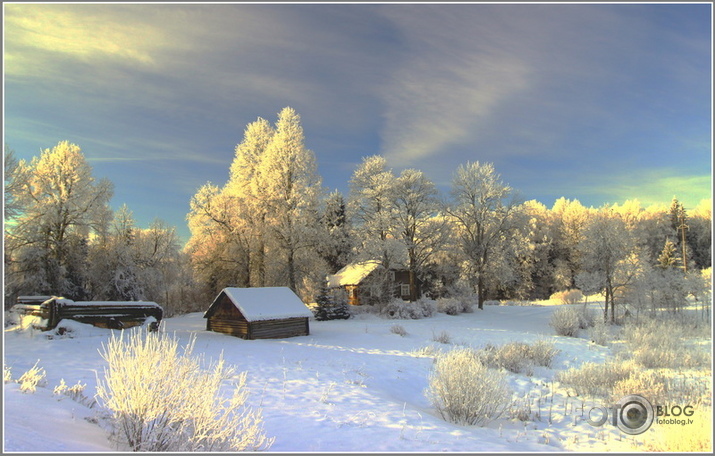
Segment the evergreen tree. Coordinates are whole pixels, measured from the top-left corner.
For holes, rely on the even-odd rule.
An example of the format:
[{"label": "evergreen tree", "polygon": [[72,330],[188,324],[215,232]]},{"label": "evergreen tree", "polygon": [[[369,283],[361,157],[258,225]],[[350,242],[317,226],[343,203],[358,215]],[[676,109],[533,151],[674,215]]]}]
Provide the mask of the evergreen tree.
[{"label": "evergreen tree", "polygon": [[334,296],[325,284],[321,288],[319,293],[316,298],[317,309],[314,314],[316,320],[320,321],[342,319],[349,319],[351,315],[350,315],[347,302],[344,300],[336,300]]},{"label": "evergreen tree", "polygon": [[346,265],[352,250],[352,242],[344,198],[340,192],[336,191],[329,195],[325,203],[325,207],[321,219],[321,226],[324,231],[324,238],[317,246],[318,252],[327,264],[330,272],[334,273]]},{"label": "evergreen tree", "polygon": [[658,259],[658,266],[664,269],[669,268],[674,268],[679,261],[675,244],[668,238],[665,243],[664,247]]}]

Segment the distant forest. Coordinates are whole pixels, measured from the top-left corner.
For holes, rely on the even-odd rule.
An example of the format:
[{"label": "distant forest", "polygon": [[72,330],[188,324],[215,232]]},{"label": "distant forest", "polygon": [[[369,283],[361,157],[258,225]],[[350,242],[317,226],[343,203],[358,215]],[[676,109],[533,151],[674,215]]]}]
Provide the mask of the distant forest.
[{"label": "distant forest", "polygon": [[289,286],[307,303],[315,300],[328,275],[353,262],[378,260],[386,267],[400,267],[423,282],[426,294],[433,298],[473,293],[481,306],[486,300],[541,300],[563,290],[578,289],[588,294],[602,293],[607,302],[639,306],[657,305],[678,308],[689,295],[699,295],[710,289],[712,207],[709,199],[688,212],[677,199],[643,208],[637,200],[597,208],[585,207],[576,199],[559,198],[550,209],[538,201],[521,201],[490,163],[465,163],[456,169],[449,193],[442,195],[424,172],[408,168],[396,174],[381,156],[365,157],[353,172],[347,195],[326,191],[318,174],[314,153],[306,149],[299,114],[285,107],[274,125],[263,118],[247,125],[223,186],[206,182],[191,199],[187,218],[192,237],[182,246],[175,228],[158,219],[145,228],[137,226],[130,208],[110,209],[113,183],[95,178],[78,145],[63,141],[30,161],[18,161],[7,145],[5,149],[5,309],[20,295],[57,295],[76,300],[150,300],[161,304],[168,316],[205,309],[223,287]]}]

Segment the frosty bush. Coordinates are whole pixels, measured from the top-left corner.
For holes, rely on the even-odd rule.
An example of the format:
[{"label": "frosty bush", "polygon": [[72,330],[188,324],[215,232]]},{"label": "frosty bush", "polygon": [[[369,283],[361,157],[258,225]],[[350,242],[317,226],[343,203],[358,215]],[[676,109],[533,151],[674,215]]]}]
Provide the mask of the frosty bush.
[{"label": "frosty bush", "polygon": [[581,396],[590,396],[607,397],[612,393],[614,385],[619,382],[628,378],[641,368],[634,363],[630,362],[610,362],[603,364],[588,362],[577,368],[572,368],[568,370],[559,372],[556,377],[556,380],[572,387],[577,394]]},{"label": "frosty bush", "polygon": [[391,333],[399,335],[403,337],[407,335],[407,332],[405,328],[401,325],[395,324],[390,329]]},{"label": "frosty bush", "polygon": [[37,386],[41,386],[45,384],[46,374],[44,368],[38,367],[39,359],[33,367],[24,373],[17,381],[20,385],[20,391],[24,392],[33,393],[36,391]]},{"label": "frosty bush", "polygon": [[407,302],[400,299],[396,299],[387,304],[381,311],[381,314],[386,317],[392,319],[419,319],[432,317],[435,311],[435,306],[433,301],[424,298],[414,302]]},{"label": "frosty bush", "polygon": [[119,337],[114,334],[101,353],[108,364],[104,371],[104,380],[97,380],[97,396],[101,404],[111,411],[117,431],[133,451],[242,451],[268,448],[273,442],[263,434],[261,414],[243,406],[247,398],[245,371],[239,375],[230,399],[223,398],[220,393],[222,383],[233,376],[235,370],[225,367],[222,357],[207,369],[202,368],[203,359],[192,355],[195,338],[180,352],[177,338],[170,338],[164,334],[134,331],[128,335],[123,332]]},{"label": "frosty bush", "polygon": [[427,396],[445,420],[462,425],[477,425],[482,426],[501,416],[508,407],[511,394],[507,386],[505,376],[497,371],[490,369],[481,363],[473,349],[455,349],[437,358],[434,369],[429,378],[429,385],[426,392]]},{"label": "frosty bush", "polygon": [[610,326],[601,319],[596,319],[595,323],[589,330],[589,339],[594,343],[599,345],[606,346],[611,339]]},{"label": "frosty bush", "polygon": [[[628,346],[624,356],[629,357],[646,368],[708,368],[711,364],[711,353],[694,346],[688,346],[685,337],[702,336],[687,320],[672,318],[659,319],[653,318],[645,318],[638,323],[630,322],[621,329]],[[705,335],[709,339],[709,334]]]},{"label": "frosty bush", "polygon": [[572,337],[576,337],[580,328],[580,322],[578,312],[576,309],[569,307],[567,308],[560,308],[553,312],[550,320],[550,324],[554,329],[557,335]]},{"label": "frosty bush", "polygon": [[445,313],[449,315],[456,315],[467,312],[471,312],[474,302],[465,296],[466,297],[460,297],[444,298],[436,300],[436,308],[438,312]]},{"label": "frosty bush", "polygon": [[555,300],[563,304],[576,304],[584,299],[584,295],[580,290],[576,289],[571,289],[554,293],[550,297],[551,300]]},{"label": "frosty bush", "polygon": [[446,331],[445,332],[444,330],[439,333],[434,333],[434,330],[433,332],[433,336],[432,340],[439,343],[444,344],[451,344],[452,339],[450,334]]},{"label": "frosty bush", "polygon": [[483,363],[490,367],[500,369],[505,369],[511,372],[529,375],[533,375],[533,366],[537,365],[539,366],[550,367],[553,358],[558,352],[551,343],[543,340],[540,340],[531,345],[521,342],[511,342],[499,347],[491,345],[488,345],[483,349],[478,352],[479,358]]}]

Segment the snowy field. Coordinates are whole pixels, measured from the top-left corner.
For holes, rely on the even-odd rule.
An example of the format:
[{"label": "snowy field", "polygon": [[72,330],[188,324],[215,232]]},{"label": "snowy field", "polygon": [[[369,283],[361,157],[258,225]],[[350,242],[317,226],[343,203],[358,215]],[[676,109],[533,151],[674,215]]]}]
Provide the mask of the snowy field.
[{"label": "snowy field", "polygon": [[[311,335],[280,340],[249,341],[206,331],[201,312],[163,320],[162,331],[176,335],[184,345],[193,334],[197,337],[194,352],[215,360],[221,355],[240,372],[247,371],[251,405],[262,410],[266,435],[275,439],[271,452],[483,452],[634,451],[634,444],[649,440],[658,430],[656,424],[642,436],[628,436],[609,423],[597,428],[587,423],[583,412],[597,404],[569,396],[568,389],[553,381],[556,372],[589,361],[602,363],[612,355],[611,349],[591,343],[588,339],[556,336],[548,321],[556,306],[485,306],[485,310],[453,316],[441,314],[423,320],[387,320],[371,315],[360,315],[350,320],[310,322]],[[111,439],[99,407],[90,408],[65,396],[53,395],[53,389],[63,379],[67,384],[86,383],[86,395],[91,397],[104,365],[99,350],[112,331],[78,324],[72,336],[48,339],[45,333],[11,327],[4,331],[4,362],[16,378],[36,364],[46,370],[47,382],[34,393],[21,393],[17,383],[4,384],[4,450],[8,452],[101,452],[122,451]],[[454,425],[443,420],[424,395],[435,353],[463,345],[479,348],[487,344],[499,345],[511,341],[534,342],[540,339],[552,340],[559,352],[550,368],[536,367],[532,376],[508,373],[514,404],[530,402],[532,419],[523,422],[508,414],[484,427]],[[407,331],[405,337],[392,333],[390,328],[397,323]],[[435,335],[449,334],[450,344],[435,342]]]}]

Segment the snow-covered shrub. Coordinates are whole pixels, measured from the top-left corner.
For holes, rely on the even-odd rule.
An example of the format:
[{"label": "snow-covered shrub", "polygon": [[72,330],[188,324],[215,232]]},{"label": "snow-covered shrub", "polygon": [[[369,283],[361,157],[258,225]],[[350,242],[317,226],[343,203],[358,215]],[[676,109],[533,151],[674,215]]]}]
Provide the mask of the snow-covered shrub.
[{"label": "snow-covered shrub", "polygon": [[468,296],[459,296],[461,297],[444,298],[436,300],[436,308],[438,312],[444,313],[450,315],[456,315],[467,312],[471,312],[474,302],[470,300]]},{"label": "snow-covered shrub", "polygon": [[[579,322],[579,329],[586,329],[590,328],[594,326],[597,320],[599,320],[598,316],[593,312],[592,312],[584,306],[582,306],[575,309]],[[604,320],[601,316],[600,321]]]},{"label": "snow-covered shrub", "polygon": [[443,418],[448,421],[462,425],[477,425],[482,426],[501,416],[509,406],[511,393],[507,385],[505,375],[495,370],[489,368],[480,362],[476,353],[472,349],[459,348],[451,351],[437,358],[432,372],[429,378],[429,385],[426,392],[427,396]]},{"label": "snow-covered shrub", "polygon": [[33,393],[36,391],[37,386],[43,386],[46,382],[46,373],[44,368],[38,367],[39,359],[33,367],[24,373],[17,381],[20,385],[20,391],[24,392]]},{"label": "snow-covered shrub", "polygon": [[446,331],[442,330],[439,334],[433,332],[433,341],[443,344],[451,344],[452,338],[451,340],[451,335]]},{"label": "snow-covered shrub", "polygon": [[622,334],[627,343],[627,348],[623,354],[647,368],[705,368],[711,365],[711,353],[688,345],[684,337],[711,337],[692,326],[692,322],[675,318],[644,318],[637,324],[631,321],[622,328]]},{"label": "snow-covered shrub", "polygon": [[595,319],[594,325],[589,329],[589,339],[594,343],[599,345],[606,346],[611,339],[611,335],[610,326],[605,322],[601,319]]},{"label": "snow-covered shrub", "polygon": [[668,380],[660,373],[653,371],[634,371],[627,377],[615,383],[611,393],[611,398],[615,403],[621,398],[628,395],[636,393],[644,397],[653,404],[664,404],[669,403],[668,390]]},{"label": "snow-covered shrub", "polygon": [[554,343],[547,340],[539,339],[531,345],[530,356],[533,361],[539,366],[551,367],[554,357],[561,351],[554,347]]},{"label": "snow-covered shrub", "polygon": [[581,290],[575,289],[571,289],[557,292],[551,295],[549,299],[557,301],[563,304],[575,304],[582,301],[585,298]]},{"label": "snow-covered shrub", "polygon": [[53,390],[53,395],[66,396],[77,402],[85,405],[91,409],[96,403],[93,398],[89,398],[83,393],[87,385],[82,383],[79,381],[74,385],[70,387],[66,384],[65,380],[61,379],[59,384]]},{"label": "snow-covered shrub", "polygon": [[629,378],[634,372],[643,369],[632,362],[623,361],[619,362],[608,362],[604,364],[600,364],[589,362],[585,363],[578,368],[572,368],[568,370],[557,373],[556,380],[564,384],[571,386],[578,395],[583,396],[590,396],[607,397],[611,395],[614,385],[623,380]]},{"label": "snow-covered shrub", "polygon": [[557,335],[572,337],[576,337],[580,326],[579,312],[573,308],[570,307],[566,308],[560,308],[554,311],[550,320],[550,324],[554,329]]},{"label": "snow-covered shrub", "polygon": [[533,375],[533,363],[529,356],[529,348],[528,344],[517,342],[511,342],[499,347],[489,344],[482,349],[479,353],[479,360],[491,368],[500,369],[505,369],[514,373],[523,373],[527,375]]},{"label": "snow-covered shrub", "polygon": [[400,299],[395,299],[381,309],[381,314],[384,316],[391,319],[417,319],[428,318],[434,315],[435,309],[434,302],[425,298],[423,298],[415,302],[407,302]]},{"label": "snow-covered shrub", "polygon": [[511,342],[501,346],[494,346],[489,344],[478,352],[480,360],[489,367],[500,369],[505,369],[511,372],[529,375],[533,375],[533,366],[537,365],[539,366],[550,367],[552,361],[558,350],[554,348],[553,343],[542,340],[539,340],[532,345],[521,342]]},{"label": "snow-covered shrub", "polygon": [[391,326],[390,331],[391,333],[399,335],[403,337],[407,335],[407,332],[403,325],[396,324]]},{"label": "snow-covered shrub", "polygon": [[12,370],[10,366],[4,365],[4,383],[10,383],[13,381],[12,376]]},{"label": "snow-covered shrub", "polygon": [[233,377],[234,370],[225,366],[222,357],[207,368],[203,367],[203,359],[192,355],[195,338],[180,352],[177,337],[171,338],[162,333],[148,333],[144,331],[134,331],[119,336],[113,334],[107,345],[103,345],[101,354],[108,364],[104,371],[104,379],[97,380],[97,396],[101,404],[111,412],[118,433],[133,451],[218,451],[225,452],[263,449],[269,447],[273,440],[266,438],[263,432],[261,415],[244,406],[247,398],[246,371],[239,375],[230,398],[222,397],[221,386],[225,380]]},{"label": "snow-covered shrub", "polygon": [[436,301],[437,311],[449,315],[457,315],[462,312],[462,302],[455,298],[443,298]]}]

